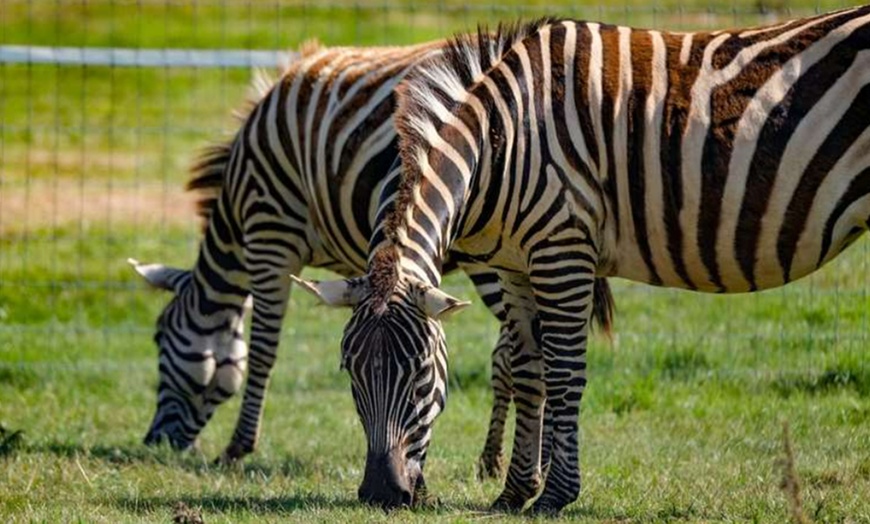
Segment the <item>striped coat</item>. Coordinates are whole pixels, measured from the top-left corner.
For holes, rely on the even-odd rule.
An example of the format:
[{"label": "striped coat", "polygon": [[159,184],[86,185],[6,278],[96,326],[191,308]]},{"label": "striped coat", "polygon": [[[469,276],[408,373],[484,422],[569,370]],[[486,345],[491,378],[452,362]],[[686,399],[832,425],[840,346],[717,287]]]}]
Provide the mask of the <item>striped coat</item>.
[{"label": "striped coat", "polygon": [[[579,492],[577,417],[586,378],[586,336],[596,276],[618,276],[650,284],[712,292],[745,292],[776,287],[812,272],[838,254],[868,228],[870,198],[870,7],[861,7],[765,27],[701,33],[670,33],[567,20],[544,20],[516,30],[513,47],[493,64],[473,38],[459,37],[445,54],[423,65],[403,84],[396,119],[401,141],[402,181],[391,210],[374,233],[365,288],[350,297],[357,305],[344,336],[358,345],[344,350],[363,361],[374,349],[372,318],[414,338],[418,357],[395,362],[401,375],[421,378],[444,344],[439,330],[418,318],[430,309],[409,291],[437,286],[441,278],[440,265],[447,251],[498,270],[511,339],[518,345],[513,367],[518,416],[517,439],[505,487],[494,506],[519,510],[544,487],[532,510],[553,513],[575,499]],[[435,412],[425,420],[427,431],[397,408],[377,421],[412,432],[399,437],[401,451],[424,457],[438,400],[421,396],[416,410]],[[390,491],[373,498],[389,505],[401,500],[402,482],[393,482]],[[394,389],[364,390],[378,405],[391,405]],[[389,477],[413,480],[423,475],[411,461]],[[376,387],[362,364],[351,369],[361,389]],[[449,309],[459,304],[449,297],[440,301]]]},{"label": "striped coat", "polygon": [[[410,47],[382,48],[306,48],[277,81],[262,80],[234,139],[209,149],[197,164],[187,188],[201,192],[199,206],[205,227],[199,257],[192,271],[134,262],[137,271],[153,285],[175,293],[158,320],[155,340],[160,350],[160,381],[157,410],[145,441],[150,444],[166,439],[178,449],[191,445],[218,406],[240,389],[247,374],[241,411],[233,438],[219,460],[232,462],[253,451],[258,439],[266,390],[273,366],[290,289],[290,277],[308,266],[329,268],[347,277],[364,273],[369,239],[378,213],[382,188],[399,170],[391,168],[398,154],[393,119],[396,86],[419,62],[442,53],[445,41]],[[490,428],[480,463],[482,474],[497,475],[501,469],[503,428],[512,394],[508,340],[502,335],[493,353],[493,388],[495,396]],[[486,304],[497,317],[503,319],[497,276],[491,269],[475,264],[462,264]],[[253,309],[250,347],[246,341],[243,318],[247,309]],[[599,318],[609,323],[609,309],[603,308]],[[447,261],[443,270],[457,268],[457,262]],[[609,295],[599,302],[607,306]]]}]

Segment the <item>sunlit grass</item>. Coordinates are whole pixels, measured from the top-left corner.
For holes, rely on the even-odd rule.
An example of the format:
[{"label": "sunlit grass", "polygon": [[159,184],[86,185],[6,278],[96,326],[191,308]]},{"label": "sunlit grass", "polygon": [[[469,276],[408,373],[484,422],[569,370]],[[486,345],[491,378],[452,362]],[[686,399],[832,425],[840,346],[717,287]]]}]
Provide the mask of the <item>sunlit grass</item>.
[{"label": "sunlit grass", "polygon": [[[477,483],[473,467],[483,442],[489,410],[488,361],[497,326],[479,303],[446,324],[451,355],[451,395],[447,410],[437,423],[426,480],[442,504],[434,508],[388,515],[355,504],[355,491],[363,473],[364,441],[353,407],[346,375],[338,370],[338,343],[346,312],[319,307],[306,294],[294,294],[271,389],[261,447],[240,470],[223,470],[209,465],[229,439],[238,407],[238,398],[221,408],[202,436],[201,454],[178,456],[167,450],[149,450],[140,444],[155,402],[156,354],[150,339],[152,323],[168,296],[145,288],[123,261],[123,251],[135,232],[118,226],[115,242],[67,252],[63,245],[31,244],[30,265],[4,271],[0,302],[6,319],[0,322],[0,421],[7,429],[24,430],[21,444],[5,458],[0,480],[0,513],[38,520],[76,519],[112,521],[166,521],[179,501],[201,510],[207,522],[271,521],[476,519],[498,492],[497,482]],[[781,290],[737,297],[706,296],[616,283],[618,310],[615,343],[594,336],[589,352],[589,385],[581,410],[583,494],[564,516],[583,521],[785,521],[788,506],[780,488],[781,422],[790,422],[806,507],[820,522],[870,519],[870,368],[865,349],[865,241],[819,274]],[[195,249],[184,230],[171,230],[165,240],[177,265],[189,265]],[[48,248],[60,250],[62,258],[81,256],[81,272],[52,272]],[[455,295],[472,298],[474,292],[461,276],[450,277],[444,286]],[[156,257],[168,247],[153,241],[140,243],[141,257]],[[95,289],[64,289],[78,281],[112,283]],[[52,281],[56,288],[5,284]]]}]

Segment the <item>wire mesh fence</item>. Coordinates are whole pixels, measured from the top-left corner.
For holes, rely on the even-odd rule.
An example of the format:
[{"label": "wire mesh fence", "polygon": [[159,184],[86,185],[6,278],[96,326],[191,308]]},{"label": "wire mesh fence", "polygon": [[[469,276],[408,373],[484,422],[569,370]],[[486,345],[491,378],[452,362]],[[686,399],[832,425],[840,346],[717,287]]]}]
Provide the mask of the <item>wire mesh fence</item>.
[{"label": "wire mesh fence", "polygon": [[[453,1],[343,1],[137,0],[0,0],[0,359],[8,365],[35,366],[28,353],[46,343],[56,351],[46,353],[46,366],[62,358],[83,365],[76,348],[95,344],[148,346],[154,318],[167,297],[145,291],[123,261],[130,256],[189,268],[196,254],[199,232],[191,197],[182,191],[188,168],[200,148],[229,135],[236,124],[230,113],[244,100],[253,65],[263,65],[313,37],[328,45],[397,45],[439,38],[483,24],[552,15],[677,30],[697,30],[762,24],[847,6],[843,1],[728,1],[520,2],[516,0],[482,4]],[[755,368],[755,355],[769,350],[805,352],[824,347],[821,357],[793,359],[792,367],[819,365],[823,369],[866,370],[861,354],[867,339],[867,243],[861,242],[830,267],[804,281],[775,291],[739,297],[708,297],[621,283],[616,286],[618,309],[617,340],[620,347],[665,346],[692,355],[713,344],[729,355],[727,371]],[[331,345],[337,342],[336,334],[290,327],[285,335],[298,345],[320,337]],[[479,331],[480,345],[489,347],[495,335],[494,323]],[[96,361],[97,366],[145,365],[143,361]],[[470,289],[455,278],[448,283],[459,294],[470,294]]]}]

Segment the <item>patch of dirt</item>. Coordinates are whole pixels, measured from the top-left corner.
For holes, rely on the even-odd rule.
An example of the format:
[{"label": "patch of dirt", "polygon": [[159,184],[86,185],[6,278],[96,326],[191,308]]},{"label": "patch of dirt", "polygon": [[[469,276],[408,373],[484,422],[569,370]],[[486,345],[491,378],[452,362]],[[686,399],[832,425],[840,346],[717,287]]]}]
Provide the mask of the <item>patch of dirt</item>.
[{"label": "patch of dirt", "polygon": [[129,183],[110,187],[105,181],[83,184],[76,181],[59,180],[55,181],[32,181],[29,186],[19,183],[12,185],[0,185],[0,236],[17,235],[29,232],[62,227],[74,224],[91,225],[134,225],[164,223],[170,225],[199,225],[195,205],[196,195],[180,188],[165,187],[161,184],[141,184],[135,187]]},{"label": "patch of dirt", "polygon": [[14,159],[22,164],[29,160],[30,170],[50,173],[55,169],[59,172],[79,173],[94,170],[111,171],[124,171],[131,172],[142,165],[144,160],[144,156],[124,151],[107,151],[89,148],[84,155],[81,150],[67,149],[63,148],[56,150],[33,147],[26,150],[27,160],[23,154],[19,158],[15,155],[7,152],[6,165],[11,164]]}]

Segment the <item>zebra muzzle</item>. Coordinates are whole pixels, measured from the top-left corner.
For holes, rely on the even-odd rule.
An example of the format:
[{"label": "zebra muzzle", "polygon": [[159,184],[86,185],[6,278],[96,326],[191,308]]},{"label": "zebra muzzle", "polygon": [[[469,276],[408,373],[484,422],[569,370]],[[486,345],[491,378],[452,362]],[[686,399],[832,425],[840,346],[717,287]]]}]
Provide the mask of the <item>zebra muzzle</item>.
[{"label": "zebra muzzle", "polygon": [[385,454],[371,454],[367,456],[364,478],[358,492],[360,501],[387,509],[402,507],[409,507],[413,505],[416,486],[416,478],[412,479],[406,467],[406,461],[401,450],[393,450]]}]

